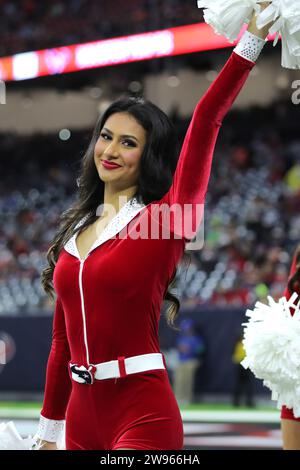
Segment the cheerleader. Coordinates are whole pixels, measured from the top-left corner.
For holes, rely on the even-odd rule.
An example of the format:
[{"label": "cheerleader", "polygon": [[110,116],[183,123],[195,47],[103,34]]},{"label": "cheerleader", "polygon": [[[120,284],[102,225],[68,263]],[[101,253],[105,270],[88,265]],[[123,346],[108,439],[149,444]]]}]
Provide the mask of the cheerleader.
[{"label": "cheerleader", "polygon": [[[53,338],[47,366],[44,399],[36,438],[43,449],[56,449],[58,440],[65,426],[66,450],[179,450],[183,448],[183,424],[179,408],[169,382],[164,357],[160,350],[158,335],[159,318],[163,299],[174,300],[168,290],[187,243],[194,237],[173,220],[169,225],[171,237],[137,237],[141,229],[157,219],[153,214],[153,206],[191,206],[193,218],[196,212],[195,208],[204,205],[216,140],[223,120],[244,85],[265,43],[269,25],[258,30],[256,23],[254,12],[247,29],[218,76],[196,106],[177,162],[173,127],[167,116],[155,105],[141,98],[120,99],[112,104],[97,122],[91,142],[83,159],[78,201],[64,214],[57,234],[47,254],[49,265],[43,272],[43,285],[47,293],[57,293],[53,323]],[[169,315],[169,323],[173,325],[178,306]],[[121,236],[125,229],[129,236]]]},{"label": "cheerleader", "polygon": [[[300,450],[300,417],[296,418],[294,414],[293,409],[282,406],[281,413],[281,425],[283,440],[283,446],[285,450]],[[300,297],[300,245],[295,254],[290,272],[289,281],[286,289],[283,295],[289,300],[293,292],[297,292]],[[293,311],[291,308],[291,314],[293,315]]]}]

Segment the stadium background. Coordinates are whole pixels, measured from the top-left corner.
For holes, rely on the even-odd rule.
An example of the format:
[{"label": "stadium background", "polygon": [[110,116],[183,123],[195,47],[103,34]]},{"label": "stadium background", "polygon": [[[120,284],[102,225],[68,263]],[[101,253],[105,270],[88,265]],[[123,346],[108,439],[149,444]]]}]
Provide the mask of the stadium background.
[{"label": "stadium background", "polygon": [[[225,63],[232,49],[230,45],[205,50],[202,32],[202,11],[197,8],[196,1],[172,0],[154,0],[106,1],[84,0],[49,1],[25,0],[15,2],[0,0],[0,79],[5,83],[6,99],[0,106],[0,164],[1,176],[0,199],[1,212],[0,237],[0,341],[3,346],[0,367],[0,419],[19,419],[24,433],[35,424],[43,392],[45,368],[50,346],[53,305],[41,289],[40,274],[46,262],[46,252],[57,228],[59,215],[71,204],[75,194],[80,160],[85,150],[98,115],[122,93],[142,94],[169,114],[176,126],[181,144],[195,105]],[[292,254],[299,240],[300,164],[299,105],[292,101],[292,83],[300,77],[298,72],[280,68],[280,44],[275,48],[268,43],[234,106],[224,121],[217,143],[205,211],[205,242],[202,250],[189,252],[180,266],[173,289],[181,301],[180,318],[193,318],[205,338],[207,349],[203,366],[196,372],[195,403],[184,408],[186,423],[186,446],[221,446],[220,441],[206,441],[206,434],[216,436],[231,422],[265,422],[270,446],[279,446],[279,414],[262,384],[255,380],[256,410],[236,410],[230,406],[234,383],[233,348],[247,309],[258,299],[266,300],[267,294],[279,299],[285,289]],[[9,78],[5,64],[13,57],[22,58],[18,54],[52,48],[54,64],[61,47],[189,25],[199,25],[199,48],[197,52],[85,69],[71,73],[61,73],[58,66],[53,74],[29,79]],[[161,347],[172,363],[176,332],[167,327],[163,314],[160,331]],[[228,432],[240,435],[249,433],[239,425],[238,430],[229,428]],[[201,422],[213,422],[211,430],[201,431]],[[275,434],[268,435],[269,424],[274,422]],[[240,446],[252,445],[247,437]]]}]

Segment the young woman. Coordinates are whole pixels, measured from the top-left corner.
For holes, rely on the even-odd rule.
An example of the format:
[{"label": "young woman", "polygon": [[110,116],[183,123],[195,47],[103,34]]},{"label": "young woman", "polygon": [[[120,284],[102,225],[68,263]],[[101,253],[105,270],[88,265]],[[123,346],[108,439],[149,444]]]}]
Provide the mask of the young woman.
[{"label": "young woman", "polygon": [[[158,219],[153,213],[153,207],[192,207],[186,218],[195,217],[196,207],[204,204],[209,179],[214,148],[222,121],[244,84],[264,45],[269,26],[261,30],[256,28],[256,18],[254,14],[249,26],[217,78],[196,106],[176,167],[175,135],[172,125],[167,116],[155,105],[140,98],[121,99],[111,105],[97,123],[90,145],[83,159],[82,173],[79,179],[79,200],[62,218],[61,226],[47,255],[50,266],[43,272],[43,286],[50,295],[54,288],[57,295],[53,323],[53,339],[47,367],[44,401],[37,436],[46,449],[55,449],[58,437],[66,419],[66,449],[103,450],[137,449],[146,450],[183,449],[183,426],[179,408],[169,382],[164,359],[159,347],[158,328],[161,306],[164,299],[175,301],[167,289],[176,271],[176,266],[184,253],[185,243],[193,238],[174,218],[168,225],[171,237],[135,236]],[[169,323],[173,323],[179,305],[169,314]],[[159,225],[165,230],[165,224],[159,218]],[[119,236],[125,229],[129,236]]]},{"label": "young woman", "polygon": [[[283,407],[281,411],[281,424],[283,440],[283,446],[285,450],[300,450],[300,418],[294,418],[293,410],[285,407]],[[288,285],[283,295],[288,299],[290,298],[293,292],[297,292],[300,297],[300,245],[295,254],[292,265],[290,273]],[[291,314],[293,313],[291,310]]]}]

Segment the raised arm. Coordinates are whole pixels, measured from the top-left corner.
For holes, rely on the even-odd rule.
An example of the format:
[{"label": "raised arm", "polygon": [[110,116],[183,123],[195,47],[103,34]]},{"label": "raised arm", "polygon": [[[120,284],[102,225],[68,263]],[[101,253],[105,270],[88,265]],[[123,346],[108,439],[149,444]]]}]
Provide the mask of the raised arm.
[{"label": "raised arm", "polygon": [[52,343],[47,365],[45,390],[43,406],[41,412],[39,426],[36,436],[38,439],[52,443],[57,442],[64,425],[66,407],[68,403],[71,390],[71,381],[68,370],[68,363],[70,360],[70,352],[66,332],[63,306],[60,299],[57,298],[54,311],[52,337]]},{"label": "raised arm", "polygon": [[195,216],[196,205],[204,205],[211,169],[214,150],[217,138],[223,119],[231,107],[243,86],[261,51],[266,42],[265,38],[268,32],[266,28],[258,30],[256,26],[256,18],[253,13],[253,17],[246,31],[232,53],[222,70],[196,106],[183,143],[172,184],[167,194],[162,198],[161,202],[170,205],[176,204],[182,207],[190,205],[193,221]]}]

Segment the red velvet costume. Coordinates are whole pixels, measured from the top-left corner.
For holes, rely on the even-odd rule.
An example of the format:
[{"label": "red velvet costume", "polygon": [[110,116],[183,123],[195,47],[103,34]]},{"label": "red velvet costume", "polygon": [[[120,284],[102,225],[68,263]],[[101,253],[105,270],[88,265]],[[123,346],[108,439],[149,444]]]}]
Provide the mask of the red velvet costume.
[{"label": "red velvet costume", "polygon": [[[300,422],[300,418],[295,418],[293,412],[293,410],[285,407],[286,406],[283,406],[281,412],[281,418],[284,419],[288,419],[298,421]],[[296,257],[294,257],[290,273],[289,278],[290,278],[295,274],[296,270]],[[289,300],[291,296],[291,294],[287,286],[283,295]],[[293,314],[293,310],[291,308],[291,314]],[[298,292],[298,295],[300,295],[300,292]]]},{"label": "red velvet costume", "polygon": [[[70,379],[68,362],[87,365],[149,353],[159,353],[158,325],[163,298],[173,273],[184,251],[186,239],[142,239],[116,238],[106,240],[90,251],[84,261],[62,248],[54,273],[54,285],[57,296],[53,325],[53,339],[47,367],[45,394],[41,415],[50,420],[66,420],[66,449],[113,449],[122,448],[143,449],[183,449],[183,429],[181,415],[165,369],[142,372],[115,379],[97,380],[91,385],[80,384]],[[209,179],[214,148],[222,121],[244,84],[255,63],[233,52],[221,72],[197,105],[185,138],[171,188],[159,203],[199,204],[204,203]],[[138,211],[131,221],[137,230],[144,218],[151,219],[151,204]]]}]

